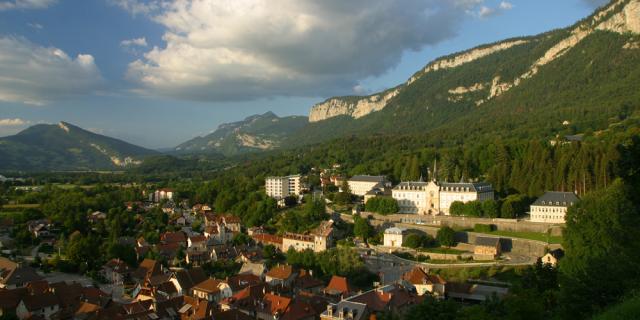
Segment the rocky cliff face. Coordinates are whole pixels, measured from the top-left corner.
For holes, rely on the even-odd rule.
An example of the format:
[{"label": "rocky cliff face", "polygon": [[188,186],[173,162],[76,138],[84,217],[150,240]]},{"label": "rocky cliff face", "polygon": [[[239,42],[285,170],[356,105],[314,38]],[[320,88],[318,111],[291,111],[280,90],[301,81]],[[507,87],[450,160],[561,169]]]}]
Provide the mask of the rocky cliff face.
[{"label": "rocky cliff face", "polygon": [[372,112],[378,111],[385,107],[389,101],[399,93],[400,89],[395,89],[387,92],[351,101],[345,98],[332,98],[324,102],[314,105],[311,110],[309,116],[309,122],[315,122],[342,115],[347,115],[356,119],[364,116]]},{"label": "rocky cliff face", "polygon": [[[561,40],[550,48],[519,76],[505,79],[498,74],[494,75],[492,80],[465,86],[460,86],[449,88],[446,93],[448,102],[455,102],[464,101],[466,95],[479,92],[482,94],[481,99],[475,98],[475,105],[479,106],[492,99],[501,95],[519,85],[525,80],[535,76],[542,67],[561,57],[595,31],[599,30],[620,33],[640,33],[640,0],[615,0],[590,18],[575,26],[568,32],[568,36]],[[465,52],[436,60],[415,74],[403,84],[390,91],[362,98],[344,97],[332,98],[315,105],[310,109],[309,122],[316,122],[339,116],[345,115],[357,119],[385,108],[393,98],[414,84],[415,81],[426,75],[440,70],[456,68],[496,53],[529,43],[531,39],[517,39],[502,42],[469,50]],[[625,45],[625,49],[636,49],[640,47],[639,42],[631,42]]]}]

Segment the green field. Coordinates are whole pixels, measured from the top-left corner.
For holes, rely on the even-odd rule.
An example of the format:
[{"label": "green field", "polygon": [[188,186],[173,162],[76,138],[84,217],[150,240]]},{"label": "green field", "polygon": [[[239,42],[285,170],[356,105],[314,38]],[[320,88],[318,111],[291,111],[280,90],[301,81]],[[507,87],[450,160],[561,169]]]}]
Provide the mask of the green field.
[{"label": "green field", "polygon": [[502,231],[493,231],[484,234],[488,234],[500,236],[516,238],[520,238],[545,242],[552,244],[562,244],[563,237],[559,236],[550,236],[545,233],[529,232],[524,232]]},{"label": "green field", "polygon": [[438,248],[423,248],[419,250],[420,252],[431,253],[448,254],[452,254],[456,255],[459,254],[468,253],[468,251],[454,249],[441,247],[436,247]]}]

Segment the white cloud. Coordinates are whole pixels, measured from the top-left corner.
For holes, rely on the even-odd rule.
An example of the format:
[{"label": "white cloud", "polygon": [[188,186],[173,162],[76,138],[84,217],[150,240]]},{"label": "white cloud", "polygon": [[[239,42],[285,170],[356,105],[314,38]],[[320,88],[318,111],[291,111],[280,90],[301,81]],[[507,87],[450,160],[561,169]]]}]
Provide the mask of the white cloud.
[{"label": "white cloud", "polygon": [[42,30],[44,28],[43,25],[42,25],[38,23],[28,23],[27,25],[32,28],[38,30]]},{"label": "white cloud", "polygon": [[143,47],[147,47],[146,37],[142,37],[141,38],[137,38],[125,40],[121,41],[120,45],[124,47],[137,46]]},{"label": "white cloud", "polygon": [[0,1],[0,11],[22,9],[44,9],[49,7],[57,2],[57,0],[15,0],[11,1]]},{"label": "white cloud", "polygon": [[486,6],[482,6],[479,11],[478,14],[482,18],[490,16],[496,13],[496,9],[490,8]]},{"label": "white cloud", "polygon": [[512,3],[506,1],[502,1],[499,6],[500,9],[505,10],[511,10],[513,8],[513,4],[510,4]]},{"label": "white cloud", "polygon": [[15,102],[36,105],[43,105],[50,101],[64,98],[74,95],[86,94],[95,90],[102,84],[103,80],[92,56],[87,54],[80,54],[73,58],[69,56],[63,51],[54,47],[41,47],[23,38],[0,37],[0,101]]},{"label": "white cloud", "polygon": [[117,6],[127,11],[133,15],[149,15],[153,14],[158,13],[161,8],[168,6],[169,0],[110,0],[108,2],[113,5]]},{"label": "white cloud", "polygon": [[493,8],[485,6],[481,6],[477,14],[478,17],[483,18],[487,18],[496,15],[504,13],[506,11],[513,9],[514,5],[511,3],[506,1],[502,1],[496,8]]},{"label": "white cloud", "polygon": [[139,85],[137,92],[152,95],[157,94],[186,99],[211,101],[230,100],[243,100],[286,95],[312,96],[346,94],[364,78],[381,75],[398,64],[404,52],[423,48],[453,37],[468,12],[475,12],[483,0],[405,0],[400,6],[395,0],[279,0],[187,0],[142,2],[131,0],[111,1],[131,12],[144,13],[167,29],[163,37],[165,46],[154,47],[129,65],[127,77]]},{"label": "white cloud", "polygon": [[4,118],[6,119],[0,119],[0,126],[5,127],[23,126],[31,123],[30,121],[21,119],[19,118],[12,118],[14,119],[8,118]]}]

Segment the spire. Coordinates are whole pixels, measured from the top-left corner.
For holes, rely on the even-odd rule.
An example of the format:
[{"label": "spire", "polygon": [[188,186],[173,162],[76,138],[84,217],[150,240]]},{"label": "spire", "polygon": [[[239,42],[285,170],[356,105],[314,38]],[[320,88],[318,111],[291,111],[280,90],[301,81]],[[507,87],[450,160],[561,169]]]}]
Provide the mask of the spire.
[{"label": "spire", "polygon": [[437,158],[435,158],[434,161],[434,167],[432,180],[435,182],[437,182]]}]

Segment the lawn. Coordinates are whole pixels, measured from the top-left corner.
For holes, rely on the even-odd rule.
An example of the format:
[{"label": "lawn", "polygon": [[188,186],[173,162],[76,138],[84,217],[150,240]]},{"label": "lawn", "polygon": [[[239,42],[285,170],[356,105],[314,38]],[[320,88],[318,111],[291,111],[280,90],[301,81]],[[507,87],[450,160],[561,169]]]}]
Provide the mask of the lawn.
[{"label": "lawn", "polygon": [[[527,232],[500,231],[498,230],[496,231],[492,231],[484,234],[489,234],[499,236],[509,237],[516,238],[520,238],[545,242],[548,242],[552,244],[561,244],[563,239],[562,236],[552,236],[545,234],[547,233]],[[472,230],[468,230],[472,232]]]},{"label": "lawn", "polygon": [[468,253],[468,251],[454,249],[442,247],[438,247],[434,248],[423,248],[419,250],[421,252],[445,254],[452,254],[456,255],[466,253]]}]

